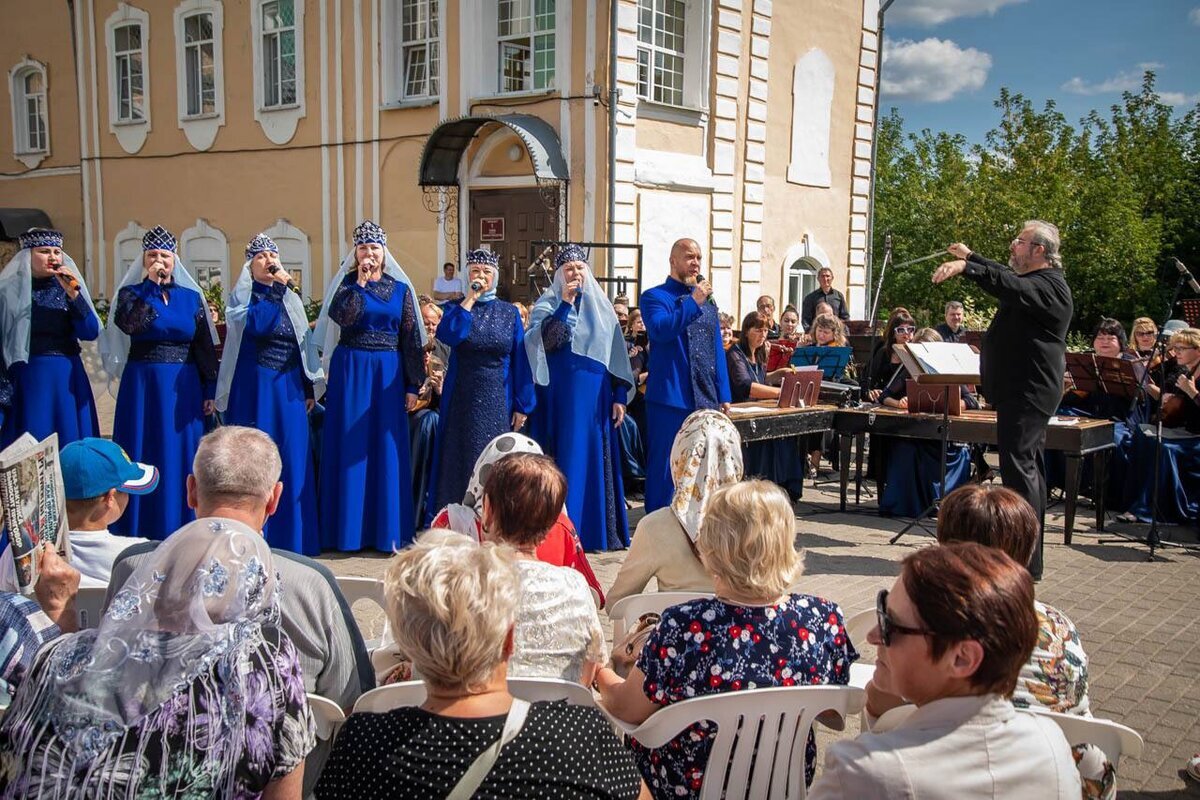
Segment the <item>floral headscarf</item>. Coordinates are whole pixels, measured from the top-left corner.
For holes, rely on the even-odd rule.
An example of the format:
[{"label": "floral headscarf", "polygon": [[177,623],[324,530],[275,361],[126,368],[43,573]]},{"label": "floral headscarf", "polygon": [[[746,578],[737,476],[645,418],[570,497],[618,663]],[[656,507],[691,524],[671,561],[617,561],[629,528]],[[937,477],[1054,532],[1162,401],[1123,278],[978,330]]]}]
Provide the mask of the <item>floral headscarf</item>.
[{"label": "floral headscarf", "polygon": [[717,410],[699,410],[687,417],[675,438],[670,455],[670,463],[675,490],[670,507],[691,540],[695,542],[698,536],[708,500],[718,488],[741,480],[743,476],[743,462],[740,435],[727,416]]}]

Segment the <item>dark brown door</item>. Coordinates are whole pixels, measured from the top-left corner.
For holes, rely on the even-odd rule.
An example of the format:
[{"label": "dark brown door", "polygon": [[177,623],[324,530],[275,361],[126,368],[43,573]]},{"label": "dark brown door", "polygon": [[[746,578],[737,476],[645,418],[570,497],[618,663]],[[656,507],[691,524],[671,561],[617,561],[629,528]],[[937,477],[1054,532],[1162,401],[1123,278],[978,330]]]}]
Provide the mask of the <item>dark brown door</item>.
[{"label": "dark brown door", "polygon": [[[530,242],[540,240],[556,240],[558,236],[555,223],[556,215],[545,206],[537,189],[515,189],[472,190],[470,194],[471,209],[468,250],[485,244],[498,254],[500,279],[497,289],[500,296],[511,301],[530,302],[532,293],[528,273],[530,262]],[[503,240],[481,241],[484,231],[494,236],[497,230],[497,220],[503,220]]]}]

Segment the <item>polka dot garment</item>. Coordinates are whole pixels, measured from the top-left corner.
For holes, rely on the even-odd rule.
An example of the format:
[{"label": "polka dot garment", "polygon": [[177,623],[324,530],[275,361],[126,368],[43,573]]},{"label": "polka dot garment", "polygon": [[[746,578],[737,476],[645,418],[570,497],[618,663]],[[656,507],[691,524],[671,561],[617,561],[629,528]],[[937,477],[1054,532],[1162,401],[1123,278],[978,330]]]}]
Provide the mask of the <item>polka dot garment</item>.
[{"label": "polka dot garment", "polygon": [[[382,714],[351,714],[341,731],[314,793],[319,800],[364,800],[368,798],[443,798],[450,792],[477,756],[502,735],[504,716],[473,719],[439,716],[415,707],[406,707]],[[571,706],[561,701],[534,703],[520,733],[504,750],[474,796],[478,800],[599,798],[615,800],[633,800],[639,795],[640,777],[628,750],[622,747],[609,724],[596,709]]]}]

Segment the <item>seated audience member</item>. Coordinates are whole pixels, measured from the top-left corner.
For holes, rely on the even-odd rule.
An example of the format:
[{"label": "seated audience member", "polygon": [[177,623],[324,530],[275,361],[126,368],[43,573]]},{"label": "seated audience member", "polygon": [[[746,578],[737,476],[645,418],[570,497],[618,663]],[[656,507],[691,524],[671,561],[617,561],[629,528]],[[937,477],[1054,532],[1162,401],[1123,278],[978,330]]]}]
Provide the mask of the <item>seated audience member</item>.
[{"label": "seated audience member", "polygon": [[0,755],[6,767],[0,797],[299,797],[306,756],[314,745],[314,720],[307,704],[296,647],[277,627],[279,589],[272,552],[260,532],[234,520],[197,520],[175,532],[144,558],[112,601],[98,628],[64,636],[41,651],[0,728]]},{"label": "seated audience member", "polygon": [[628,328],[628,323],[630,311],[627,303],[618,301],[611,304],[616,315],[623,334],[627,334]]},{"label": "seated audience member", "polygon": [[[132,462],[120,446],[110,440],[95,438],[84,438],[68,444],[60,453],[60,469],[64,485],[69,532],[70,563],[82,573],[81,587],[101,587],[109,585],[113,561],[128,547],[148,539],[110,534],[107,527],[122,516],[131,494],[142,495],[154,490],[158,483],[158,470],[148,465]],[[0,554],[0,591],[18,591],[11,548]]]},{"label": "seated audience member", "polygon": [[36,655],[43,645],[58,638],[62,633],[74,632],[77,628],[75,601],[81,581],[80,572],[63,560],[54,548],[43,548],[38,556],[38,580],[34,588],[36,600],[16,593],[0,592],[0,698],[9,698],[17,689],[32,665]]},{"label": "seated audience member", "polygon": [[605,641],[594,601],[583,577],[577,571],[541,562],[536,550],[564,507],[567,481],[549,456],[530,453],[513,453],[498,460],[487,475],[483,489],[482,527],[486,539],[511,546],[517,554],[522,593],[516,620],[513,655],[509,665],[509,674],[522,677],[551,677],[590,685],[596,666],[606,660]]},{"label": "seated audience member", "polygon": [[735,336],[734,329],[736,325],[736,321],[733,316],[722,312],[718,316],[720,328],[723,348],[727,353],[735,343]]},{"label": "seated audience member", "polygon": [[809,791],[810,800],[880,797],[1079,799],[1080,783],[1068,743],[1055,721],[1017,711],[1009,700],[1039,637],[1032,579],[1027,569],[999,550],[970,541],[923,548],[903,559],[901,574],[890,590],[881,590],[877,602],[877,622],[867,640],[878,648],[873,684],[884,692],[902,697],[917,707],[910,716],[886,733],[863,732],[856,739],[837,741],[828,747],[822,774]]},{"label": "seated audience member", "polygon": [[448,364],[450,353],[450,347],[436,338],[436,332],[444,313],[442,308],[433,302],[421,305],[421,313],[427,337],[426,350],[440,360],[442,364]]},{"label": "seated audience member", "polygon": [[671,453],[674,492],[670,506],[648,513],[638,523],[625,559],[607,596],[609,608],[625,597],[643,592],[651,579],[656,578],[659,591],[693,591],[706,593],[714,590],[711,577],[700,562],[695,543],[700,531],[706,506],[717,489],[741,480],[743,476],[743,458],[740,436],[728,417],[716,410],[701,410],[689,415],[674,440]]},{"label": "seated audience member", "polygon": [[[274,568],[281,577],[280,625],[297,649],[305,690],[322,696],[349,710],[360,694],[374,687],[374,676],[360,630],[332,573],[323,564],[286,550],[273,550]],[[282,465],[278,449],[269,436],[257,430],[239,426],[223,426],[202,438],[193,462],[193,474],[187,478],[188,505],[195,511],[197,519],[233,520],[260,531],[264,522],[276,509],[283,487],[279,481]],[[114,564],[108,606],[114,603],[113,591],[125,584],[129,575],[155,556],[157,543],[152,542],[128,548]],[[329,747],[322,741],[309,757],[306,796],[310,790]],[[216,529],[212,535],[219,538],[226,534]]]},{"label": "seated audience member", "polygon": [[428,349],[425,354],[426,377],[418,391],[418,400],[415,408],[409,412],[408,423],[410,442],[410,467],[415,519],[424,519],[426,502],[433,457],[436,446],[436,434],[439,421],[440,397],[445,374],[445,364]]},{"label": "seated audience member", "polygon": [[[482,518],[485,481],[494,464],[509,453],[524,453],[543,454],[541,447],[534,440],[520,433],[511,432],[495,437],[483,450],[476,462],[462,504],[449,504],[434,517],[431,527],[453,530],[479,541],[483,540]],[[598,599],[597,604],[602,607],[605,600],[603,590],[593,571],[572,524],[563,507],[536,549],[537,559],[551,565],[569,567],[579,572]]]},{"label": "seated audience member", "polygon": [[963,326],[964,314],[964,307],[961,301],[949,301],[946,305],[944,311],[944,322],[937,325],[935,329],[944,342],[956,343],[965,341],[966,330]]},{"label": "seated audience member", "polygon": [[[752,480],[717,489],[708,503],[696,546],[716,589],[715,597],[694,600],[666,609],[625,681],[609,668],[601,669],[597,682],[603,704],[616,718],[639,724],[664,707],[694,697],[754,687],[762,688],[803,684],[847,684],[852,663],[859,657],[845,630],[841,610],[836,604],[814,596],[788,593],[788,587],[801,571],[801,558],[795,548],[795,518],[784,490],[766,481]],[[634,751],[644,779],[656,798],[698,797],[714,735],[709,725],[696,724],[659,749],[648,749],[634,742]],[[807,744],[806,782],[812,780],[816,744],[810,731]]]},{"label": "seated audience member", "polygon": [[[355,713],[347,719],[315,791],[321,800],[392,796],[445,797],[458,787],[457,795],[518,800],[540,797],[593,797],[631,800],[645,792],[632,759],[598,710],[554,701],[528,704],[513,698],[507,689],[508,666],[514,650],[524,587],[518,557],[511,548],[490,542],[477,546],[472,539],[449,531],[431,530],[393,557],[384,578],[387,613],[400,645],[426,683],[427,699],[420,707],[401,707],[385,713]],[[510,728],[516,731],[472,787],[461,784],[469,767]]]}]

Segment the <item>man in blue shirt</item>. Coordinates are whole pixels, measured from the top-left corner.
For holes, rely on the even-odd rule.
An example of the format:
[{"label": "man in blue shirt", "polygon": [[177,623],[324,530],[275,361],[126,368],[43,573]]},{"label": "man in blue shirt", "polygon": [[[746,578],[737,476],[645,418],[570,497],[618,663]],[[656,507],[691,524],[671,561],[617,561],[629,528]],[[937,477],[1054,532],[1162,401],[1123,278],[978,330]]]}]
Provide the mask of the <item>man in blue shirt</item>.
[{"label": "man in blue shirt", "polygon": [[670,257],[670,274],[665,283],[641,293],[640,308],[649,339],[647,388],[645,393],[647,430],[645,512],[649,513],[670,504],[674,488],[670,465],[670,454],[674,439],[688,415],[699,409],[728,409],[731,397],[725,355],[722,345],[717,305],[711,300],[712,286],[700,274],[702,256],[699,245],[692,239],[682,239],[674,243]]}]

